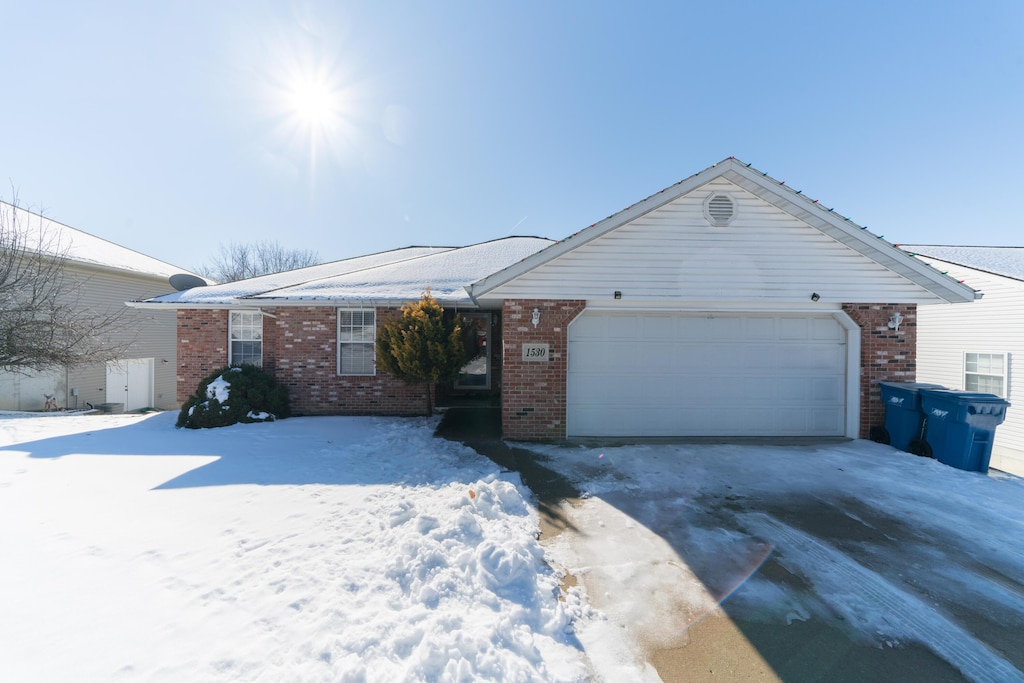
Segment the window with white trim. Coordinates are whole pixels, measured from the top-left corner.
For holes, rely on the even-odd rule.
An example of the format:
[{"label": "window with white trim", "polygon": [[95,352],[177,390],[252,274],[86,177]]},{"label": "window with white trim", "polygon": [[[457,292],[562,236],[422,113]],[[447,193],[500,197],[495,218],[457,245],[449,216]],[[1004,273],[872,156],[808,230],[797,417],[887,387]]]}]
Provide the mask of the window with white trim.
[{"label": "window with white trim", "polygon": [[263,325],[262,314],[258,311],[230,311],[229,318],[229,365],[235,366],[243,364],[262,366],[262,343]]},{"label": "window with white trim", "polygon": [[375,376],[375,342],[376,330],[374,309],[360,309],[354,310],[338,309],[338,375]]},{"label": "window with white trim", "polygon": [[965,391],[989,393],[1005,398],[1007,358],[1006,353],[964,353],[964,387]]}]

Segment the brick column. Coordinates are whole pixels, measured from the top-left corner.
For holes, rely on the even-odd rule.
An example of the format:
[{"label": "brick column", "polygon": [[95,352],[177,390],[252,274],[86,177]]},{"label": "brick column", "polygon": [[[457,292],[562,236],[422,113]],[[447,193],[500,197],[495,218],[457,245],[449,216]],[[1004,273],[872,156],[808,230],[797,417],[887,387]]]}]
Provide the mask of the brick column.
[{"label": "brick column", "polygon": [[[567,325],[585,309],[585,300],[506,300],[503,305],[502,330],[503,377],[502,382],[502,425],[504,438],[526,440],[563,440],[566,434],[567,338]],[[541,362],[523,360],[522,348],[524,343],[549,344],[549,360]],[[535,308],[540,312],[540,320],[536,328],[532,323],[532,313]]]},{"label": "brick column", "polygon": [[177,403],[184,403],[195,391],[200,381],[214,371],[227,365],[228,361],[228,311],[208,309],[178,309],[177,314],[177,362],[176,387]]},{"label": "brick column", "polygon": [[[860,415],[859,438],[867,438],[871,426],[884,424],[885,406],[881,399],[878,381],[916,382],[916,304],[873,304],[849,303],[843,305],[843,310],[861,327],[860,392]],[[893,313],[898,313],[904,317],[898,331],[889,327],[888,323]]]}]

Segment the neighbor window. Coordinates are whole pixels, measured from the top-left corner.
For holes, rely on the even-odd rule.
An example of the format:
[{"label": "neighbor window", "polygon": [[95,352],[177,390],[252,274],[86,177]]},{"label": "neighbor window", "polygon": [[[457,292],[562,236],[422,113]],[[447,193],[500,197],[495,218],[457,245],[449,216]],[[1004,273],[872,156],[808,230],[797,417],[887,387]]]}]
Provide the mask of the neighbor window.
[{"label": "neighbor window", "polygon": [[339,309],[338,314],[338,374],[343,375],[375,375],[375,310],[351,310]]},{"label": "neighbor window", "polygon": [[235,366],[245,363],[257,366],[262,366],[262,314],[258,311],[231,311],[229,319],[229,364]]},{"label": "neighbor window", "polygon": [[1005,353],[965,353],[964,362],[964,385],[965,391],[971,391],[995,394],[1005,398],[1007,357]]}]

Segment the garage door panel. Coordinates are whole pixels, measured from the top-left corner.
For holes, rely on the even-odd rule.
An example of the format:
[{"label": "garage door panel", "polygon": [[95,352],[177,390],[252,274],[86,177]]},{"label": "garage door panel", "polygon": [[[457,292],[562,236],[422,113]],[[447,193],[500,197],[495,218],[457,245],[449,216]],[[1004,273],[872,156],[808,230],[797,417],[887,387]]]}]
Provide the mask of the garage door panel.
[{"label": "garage door panel", "polygon": [[842,343],[845,339],[845,330],[839,325],[837,325],[835,320],[831,318],[811,318],[811,339],[818,341],[829,341],[837,343]]},{"label": "garage door panel", "polygon": [[568,430],[571,436],[713,436],[842,435],[845,430],[846,355],[845,330],[831,316],[749,315],[624,314],[586,312],[569,327]]}]

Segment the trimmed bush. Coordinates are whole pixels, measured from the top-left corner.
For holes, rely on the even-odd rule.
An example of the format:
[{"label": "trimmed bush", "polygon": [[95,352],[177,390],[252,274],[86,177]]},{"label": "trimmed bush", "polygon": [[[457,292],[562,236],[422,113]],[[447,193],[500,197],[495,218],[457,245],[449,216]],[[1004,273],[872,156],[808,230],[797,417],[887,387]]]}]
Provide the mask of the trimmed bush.
[{"label": "trimmed bush", "polygon": [[257,366],[243,364],[239,366],[225,367],[209,375],[200,382],[196,392],[182,406],[176,426],[195,429],[226,426],[238,423],[260,422],[286,418],[290,415],[290,410],[286,387],[277,383],[274,378]]}]

